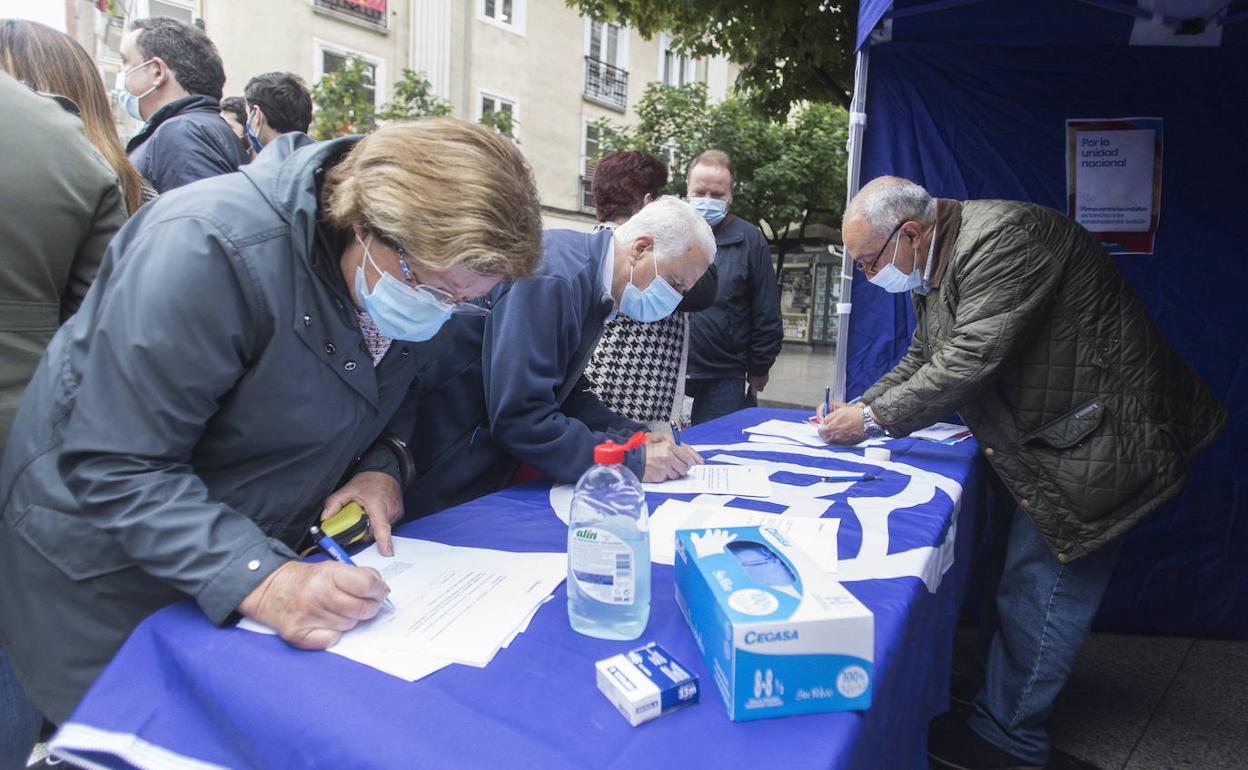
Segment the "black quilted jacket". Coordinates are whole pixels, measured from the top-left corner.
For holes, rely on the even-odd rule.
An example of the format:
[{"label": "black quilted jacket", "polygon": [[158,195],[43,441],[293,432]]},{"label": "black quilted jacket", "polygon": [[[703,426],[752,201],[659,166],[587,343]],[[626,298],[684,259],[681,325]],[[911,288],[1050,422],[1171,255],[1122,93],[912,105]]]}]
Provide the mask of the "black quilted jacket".
[{"label": "black quilted jacket", "polygon": [[862,395],[891,435],[904,435],[957,410],[974,432],[986,456],[1061,562],[1080,557],[1122,534],[1182,488],[1191,458],[1215,438],[1227,421],[1226,410],[1166,340],[1108,254],[1083,228],[1050,208],[1010,201],[972,201],[961,204],[961,222],[942,282],[926,296],[913,294],[917,325],[909,350],[898,365]]}]

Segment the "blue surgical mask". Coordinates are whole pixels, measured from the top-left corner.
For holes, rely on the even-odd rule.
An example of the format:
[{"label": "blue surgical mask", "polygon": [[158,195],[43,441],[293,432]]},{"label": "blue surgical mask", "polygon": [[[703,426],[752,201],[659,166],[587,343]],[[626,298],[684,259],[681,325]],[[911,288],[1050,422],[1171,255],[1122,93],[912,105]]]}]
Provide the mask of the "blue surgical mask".
[{"label": "blue surgical mask", "polygon": [[150,59],[133,68],[118,72],[115,81],[114,91],[120,105],[126,113],[136,120],[143,121],[139,104],[140,100],[156,90],[155,84],[142,94],[136,96],[129,91],[126,84],[129,75],[154,61],[154,59]]},{"label": "blue surgical mask", "polygon": [[914,290],[921,284],[921,276],[918,268],[917,249],[912,271],[907,275],[894,266],[901,239],[900,235],[898,235],[892,259],[889,264],[867,279],[873,284],[890,293],[902,293]]},{"label": "blue surgical mask", "polygon": [[717,225],[727,216],[728,204],[723,200],[714,198],[692,197],[687,201],[707,222],[712,228]]},{"label": "blue surgical mask", "polygon": [[258,154],[262,150],[262,146],[256,134],[250,129],[251,115],[250,111],[247,115],[247,119],[244,123],[245,135],[254,153]]},{"label": "blue surgical mask", "polygon": [[364,250],[365,261],[380,273],[380,277],[369,294],[363,262],[357,269],[355,280],[356,292],[366,311],[382,334],[390,338],[414,342],[424,342],[434,337],[452,314],[453,307],[440,302],[429,294],[406,284],[380,268],[372,258],[369,248],[372,236],[367,244],[356,234],[356,239]]},{"label": "blue surgical mask", "polygon": [[682,300],[683,295],[672,287],[657,270],[658,263],[657,252],[654,258],[655,277],[645,290],[641,290],[632,283],[633,273],[631,266],[629,282],[624,288],[620,303],[620,312],[635,320],[648,323],[660,320],[671,315]]}]

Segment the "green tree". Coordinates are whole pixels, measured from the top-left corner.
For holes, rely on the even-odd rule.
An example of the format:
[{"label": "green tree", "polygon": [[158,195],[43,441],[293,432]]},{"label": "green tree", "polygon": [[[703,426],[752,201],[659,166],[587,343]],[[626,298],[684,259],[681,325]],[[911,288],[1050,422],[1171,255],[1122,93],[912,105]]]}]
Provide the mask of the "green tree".
[{"label": "green tree", "polygon": [[376,127],[376,113],[371,91],[374,87],[372,67],[358,57],[353,56],[348,58],[340,70],[325,73],[312,90],[312,99],[316,108],[309,134],[314,138],[323,140],[351,134],[368,133]]},{"label": "green tree", "polygon": [[377,119],[383,121],[395,121],[410,120],[423,117],[441,117],[451,114],[451,108],[448,102],[436,96],[429,80],[421,73],[405,68],[395,86],[394,98],[385,104],[377,114]]},{"label": "green tree", "polygon": [[672,34],[675,48],[695,56],[723,55],[741,67],[736,86],[750,95],[753,105],[775,118],[786,117],[793,105],[800,102],[826,102],[848,108],[853,79],[855,29],[859,0],[648,0],[565,0],[566,4],[592,18],[627,23],[648,38],[666,30]]},{"label": "green tree", "polygon": [[812,104],[799,107],[788,121],[769,120],[751,108],[747,98],[730,98],[716,105],[709,104],[703,83],[675,87],[651,83],[637,107],[638,123],[634,126],[622,126],[599,120],[600,154],[620,150],[639,150],[654,153],[668,162],[670,171],[669,193],[684,194],[688,163],[705,148],[719,148],[731,155],[737,176],[732,209],[739,217],[765,224],[782,264],[785,253],[805,235],[805,227],[813,222],[837,225],[842,212],[845,190],[847,115],[838,105]]}]

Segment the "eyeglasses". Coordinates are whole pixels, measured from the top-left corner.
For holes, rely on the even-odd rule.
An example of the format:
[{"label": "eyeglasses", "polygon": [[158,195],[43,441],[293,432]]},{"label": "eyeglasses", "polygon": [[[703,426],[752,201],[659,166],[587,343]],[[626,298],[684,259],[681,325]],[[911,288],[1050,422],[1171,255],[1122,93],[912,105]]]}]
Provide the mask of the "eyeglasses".
[{"label": "eyeglasses", "polygon": [[887,246],[897,234],[907,220],[904,220],[895,226],[875,256],[869,264],[865,264],[860,260],[849,254],[850,258],[854,263],[856,269],[861,272],[867,272],[873,269],[878,262]]},{"label": "eyeglasses", "polygon": [[484,298],[477,301],[457,301],[453,294],[443,289],[429,285],[417,282],[407,262],[408,254],[402,247],[396,247],[396,252],[399,258],[399,265],[406,281],[414,290],[427,295],[446,312],[462,315],[483,316],[489,315],[491,311],[489,300]]}]

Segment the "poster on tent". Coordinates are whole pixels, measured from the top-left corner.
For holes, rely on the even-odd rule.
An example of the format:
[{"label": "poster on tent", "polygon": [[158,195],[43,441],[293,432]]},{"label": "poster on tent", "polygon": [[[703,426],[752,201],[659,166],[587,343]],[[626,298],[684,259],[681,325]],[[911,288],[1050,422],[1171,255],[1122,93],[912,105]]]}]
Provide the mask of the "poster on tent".
[{"label": "poster on tent", "polygon": [[1162,177],[1163,119],[1134,117],[1111,119],[1070,119],[1066,120],[1068,215],[1088,230],[1114,253],[1151,254],[1159,221]]}]

